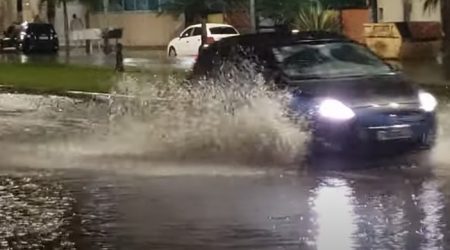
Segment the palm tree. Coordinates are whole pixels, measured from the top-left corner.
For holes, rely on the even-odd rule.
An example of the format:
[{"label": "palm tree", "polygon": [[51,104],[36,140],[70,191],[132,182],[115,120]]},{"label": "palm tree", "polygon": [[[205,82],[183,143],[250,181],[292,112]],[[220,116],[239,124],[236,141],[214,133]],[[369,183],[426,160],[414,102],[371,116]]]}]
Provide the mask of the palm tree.
[{"label": "palm tree", "polygon": [[56,1],[54,0],[43,0],[42,2],[41,0],[41,5],[46,2],[47,6],[47,18],[48,22],[54,25],[55,24],[56,10]]},{"label": "palm tree", "polygon": [[424,10],[429,10],[437,8],[437,7],[440,2],[440,0],[425,0],[424,5]]},{"label": "palm tree", "polygon": [[64,23],[64,29],[65,43],[65,47],[66,55],[69,55],[70,53],[70,45],[69,26],[69,21],[67,7],[67,1],[69,0],[59,0],[62,4],[63,5]]},{"label": "palm tree", "polygon": [[411,18],[412,6],[412,0],[402,0],[403,10],[403,17],[405,22],[409,22]]},{"label": "palm tree", "polygon": [[[85,22],[86,28],[90,28],[90,14],[93,9],[99,4],[103,2],[102,0],[77,0],[81,3],[86,7],[85,20]],[[87,40],[86,43],[86,53],[91,53],[90,48],[90,40]]]},{"label": "palm tree", "polygon": [[444,34],[442,46],[443,60],[443,64],[445,75],[445,77],[448,81],[450,78],[450,15],[450,0],[425,0],[423,8],[425,12],[426,11],[434,10],[440,6],[441,16],[442,29]]}]

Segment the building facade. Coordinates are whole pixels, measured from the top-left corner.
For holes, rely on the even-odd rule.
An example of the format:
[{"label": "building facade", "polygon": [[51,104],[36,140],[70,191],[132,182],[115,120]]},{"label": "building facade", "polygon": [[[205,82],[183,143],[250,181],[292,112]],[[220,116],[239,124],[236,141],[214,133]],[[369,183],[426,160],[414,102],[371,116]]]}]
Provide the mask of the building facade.
[{"label": "building facade", "polygon": [[[110,0],[108,1],[99,1],[98,4],[90,14],[90,21],[91,27],[104,28],[104,27],[123,28],[123,37],[121,41],[125,46],[146,47],[159,47],[166,46],[171,39],[176,36],[184,27],[184,16],[176,17],[172,15],[160,13],[165,0]],[[102,4],[105,2],[106,6]]]},{"label": "building facade", "polygon": [[[89,21],[91,28],[105,28],[110,27],[123,29],[123,34],[122,43],[126,46],[132,46],[161,47],[165,45],[184,28],[184,16],[176,17],[172,15],[161,13],[161,6],[165,0],[107,0],[105,1],[98,1],[99,4],[92,9],[89,9]],[[31,22],[37,19],[47,22],[47,7],[45,1],[37,0],[0,0],[0,31],[3,31],[14,22],[21,22],[26,21]],[[86,26],[86,16],[88,9],[83,5],[75,0],[67,3],[69,19],[75,14],[82,19]],[[64,45],[64,16],[61,4],[56,6],[55,27],[56,31],[60,34],[60,42]]]}]

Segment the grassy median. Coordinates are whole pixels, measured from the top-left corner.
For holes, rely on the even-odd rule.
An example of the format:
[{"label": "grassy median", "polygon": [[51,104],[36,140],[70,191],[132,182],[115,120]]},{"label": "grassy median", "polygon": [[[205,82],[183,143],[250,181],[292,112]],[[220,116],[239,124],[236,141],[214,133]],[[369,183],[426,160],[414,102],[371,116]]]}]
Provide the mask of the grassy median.
[{"label": "grassy median", "polygon": [[[9,86],[11,89],[30,92],[41,92],[48,93],[63,94],[67,91],[74,91],[93,92],[108,93],[116,84],[122,75],[109,68],[77,65],[50,63],[30,63],[26,64],[12,63],[0,63],[0,85]],[[146,79],[151,76],[157,75],[160,80],[167,81],[169,76],[181,79],[186,78],[186,72],[172,69],[158,70],[157,72],[151,71],[139,71],[135,69],[127,69],[128,74],[140,79]],[[446,85],[421,85],[421,87],[431,92],[441,98],[447,99],[450,98],[450,86]],[[154,77],[149,80],[155,80]]]},{"label": "grassy median", "polygon": [[115,78],[120,75],[116,73],[111,69],[98,67],[80,66],[61,64],[29,64],[7,63],[0,63],[0,84],[9,86],[15,89],[33,91],[51,92],[60,93],[58,92],[75,91],[100,92],[105,93],[109,91],[116,81]]}]

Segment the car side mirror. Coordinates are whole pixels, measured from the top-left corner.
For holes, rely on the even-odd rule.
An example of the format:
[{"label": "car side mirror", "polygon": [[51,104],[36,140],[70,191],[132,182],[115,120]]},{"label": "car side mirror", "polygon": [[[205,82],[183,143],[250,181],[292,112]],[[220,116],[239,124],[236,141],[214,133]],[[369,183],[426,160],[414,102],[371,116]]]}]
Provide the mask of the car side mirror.
[{"label": "car side mirror", "polygon": [[393,71],[398,72],[402,71],[403,69],[401,63],[394,61],[386,61],[386,62]]}]

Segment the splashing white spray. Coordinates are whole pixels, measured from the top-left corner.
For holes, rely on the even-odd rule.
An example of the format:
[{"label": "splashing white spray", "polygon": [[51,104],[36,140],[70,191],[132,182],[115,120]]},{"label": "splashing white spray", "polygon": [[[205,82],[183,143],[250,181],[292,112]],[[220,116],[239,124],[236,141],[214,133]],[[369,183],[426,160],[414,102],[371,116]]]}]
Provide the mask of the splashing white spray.
[{"label": "splashing white spray", "polygon": [[8,151],[10,162],[23,165],[53,167],[81,167],[92,166],[104,169],[111,165],[138,165],[144,161],[147,167],[163,162],[182,167],[186,165],[204,163],[208,165],[285,166],[299,163],[306,152],[305,148],[309,137],[308,132],[302,132],[299,125],[294,123],[285,116],[285,105],[289,100],[289,94],[268,91],[266,86],[257,75],[244,78],[229,77],[218,82],[204,81],[195,86],[187,87],[182,85],[179,80],[171,79],[162,81],[154,79],[150,83],[128,78],[118,84],[117,92],[132,95],[133,98],[112,99],[109,107],[110,119],[109,124],[82,137],[70,137],[66,140],[36,145],[28,145],[28,149],[22,148],[16,158]]}]

